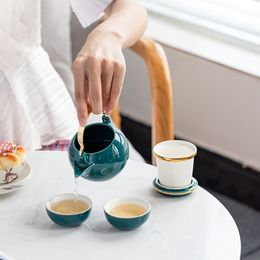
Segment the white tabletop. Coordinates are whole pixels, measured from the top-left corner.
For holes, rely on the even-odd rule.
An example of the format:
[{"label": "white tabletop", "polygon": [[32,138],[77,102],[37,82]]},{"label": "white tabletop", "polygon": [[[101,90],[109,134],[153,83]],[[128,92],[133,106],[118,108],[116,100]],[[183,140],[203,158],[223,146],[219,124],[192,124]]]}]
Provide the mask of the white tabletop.
[{"label": "white tabletop", "polygon": [[[27,157],[32,167],[32,176],[29,182],[21,190],[8,194],[0,196],[0,249],[12,257],[20,260],[77,259],[91,259],[95,260],[102,259],[124,260],[129,259],[168,259],[217,260],[221,259],[236,260],[240,259],[241,244],[238,229],[232,217],[222,204],[210,194],[199,186],[191,195],[178,198],[164,197],[152,189],[152,182],[156,175],[156,168],[146,164],[129,160],[126,166],[120,174],[109,181],[96,183],[80,179],[79,184],[79,192],[90,197],[94,206],[89,219],[80,226],[75,228],[65,228],[52,223],[45,212],[44,203],[51,196],[62,193],[73,192],[73,173],[65,152],[33,152]],[[106,221],[103,211],[103,206],[106,201],[117,196],[134,196],[146,199],[151,203],[152,209],[150,217],[146,223],[138,229],[126,232],[117,230]]]}]

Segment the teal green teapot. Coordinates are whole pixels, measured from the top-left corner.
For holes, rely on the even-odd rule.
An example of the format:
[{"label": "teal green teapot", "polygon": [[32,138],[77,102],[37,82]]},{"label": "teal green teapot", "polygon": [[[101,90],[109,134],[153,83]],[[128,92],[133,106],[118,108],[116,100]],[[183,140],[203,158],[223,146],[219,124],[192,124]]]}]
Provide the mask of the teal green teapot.
[{"label": "teal green teapot", "polygon": [[104,181],[110,179],[119,173],[124,167],[129,157],[129,148],[127,139],[121,131],[113,125],[107,115],[102,115],[102,123],[96,123],[85,126],[83,137],[84,149],[81,155],[79,154],[80,146],[77,139],[77,133],[71,140],[68,153],[70,162],[74,170],[75,178],[80,176],[88,180],[95,181]]}]

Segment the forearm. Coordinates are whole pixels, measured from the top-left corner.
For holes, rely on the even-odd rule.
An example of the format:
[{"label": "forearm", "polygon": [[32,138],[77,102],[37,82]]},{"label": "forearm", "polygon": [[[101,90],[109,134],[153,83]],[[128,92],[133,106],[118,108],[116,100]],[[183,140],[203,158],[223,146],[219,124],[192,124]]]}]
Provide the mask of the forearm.
[{"label": "forearm", "polygon": [[116,39],[123,48],[129,47],[133,45],[141,36],[144,32],[146,28],[147,24],[147,13],[144,7],[135,0],[115,0],[111,5],[105,12],[107,18],[92,31],[91,35],[95,35],[99,34],[110,35]]},{"label": "forearm", "polygon": [[88,103],[92,109],[93,113],[98,114],[102,112],[110,114],[113,110],[118,101],[122,88],[125,75],[126,67],[125,61],[122,49],[133,45],[140,37],[144,33],[147,23],[147,14],[145,9],[135,0],[114,0],[109,7],[105,10],[106,18],[89,34],[85,43],[78,55],[73,64],[73,69],[75,84],[75,94],[77,111],[80,125],[84,126],[89,113],[88,108]]}]

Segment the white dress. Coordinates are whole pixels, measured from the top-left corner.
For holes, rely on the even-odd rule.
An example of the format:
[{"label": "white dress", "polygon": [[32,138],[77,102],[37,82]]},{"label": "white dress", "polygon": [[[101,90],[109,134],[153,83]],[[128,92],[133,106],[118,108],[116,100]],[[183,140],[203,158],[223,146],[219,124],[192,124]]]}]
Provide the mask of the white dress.
[{"label": "white dress", "polygon": [[[78,123],[74,104],[63,82],[51,64],[48,55],[41,46],[40,27],[41,29],[40,12],[41,4],[40,0],[0,0],[0,112],[0,140],[9,140],[18,144],[22,144],[29,150],[37,149],[61,139],[70,139],[77,130]],[[73,9],[84,27],[95,21],[112,0],[70,0]]]}]

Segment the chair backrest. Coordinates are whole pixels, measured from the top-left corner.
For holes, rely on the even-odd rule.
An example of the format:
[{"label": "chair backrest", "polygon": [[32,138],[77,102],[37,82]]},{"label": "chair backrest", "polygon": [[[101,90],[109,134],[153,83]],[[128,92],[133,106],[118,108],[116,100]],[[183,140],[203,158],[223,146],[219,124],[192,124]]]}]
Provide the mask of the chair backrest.
[{"label": "chair backrest", "polygon": [[[152,103],[152,147],[156,144],[160,142],[165,140],[169,140],[174,138],[173,111],[173,100],[172,85],[170,75],[168,62],[164,51],[161,45],[150,39],[143,36],[138,41],[135,45],[130,48],[141,57],[143,58],[147,66],[150,83],[151,87]],[[120,127],[121,119],[118,104],[111,116],[114,122]],[[153,162],[154,164],[154,157]]]}]

